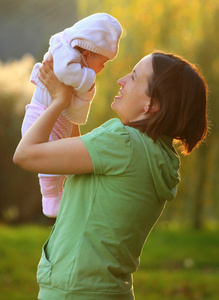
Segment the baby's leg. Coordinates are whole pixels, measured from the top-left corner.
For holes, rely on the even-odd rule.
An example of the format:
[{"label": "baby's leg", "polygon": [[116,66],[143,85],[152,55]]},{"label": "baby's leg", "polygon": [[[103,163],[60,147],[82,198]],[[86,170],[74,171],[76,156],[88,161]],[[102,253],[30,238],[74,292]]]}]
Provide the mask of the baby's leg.
[{"label": "baby's leg", "polygon": [[42,197],[42,201],[43,213],[48,217],[53,218],[57,217],[59,209],[63,191],[63,186],[66,176],[61,175],[54,176],[56,175],[51,175],[39,174],[39,180],[41,191]]},{"label": "baby's leg", "polygon": [[[49,217],[56,217],[58,213],[62,196],[63,190],[63,185],[64,181],[67,176],[65,175],[47,175],[39,174],[41,190],[42,195],[43,211],[44,214]],[[54,141],[62,138],[71,137],[72,128],[73,124],[68,121],[65,117],[61,115],[56,122],[51,133],[49,140]]]},{"label": "baby's leg", "polygon": [[23,121],[21,129],[22,135],[23,136],[29,128],[39,117],[44,111],[46,109],[42,106],[36,105],[33,103],[31,103],[26,106],[26,112]]},{"label": "baby's leg", "polygon": [[58,212],[60,204],[59,187],[59,176],[47,175],[45,175],[39,174],[39,178],[40,188],[42,196],[42,206],[44,215],[48,217],[53,218],[57,217]]},{"label": "baby's leg", "polygon": [[[63,191],[63,184],[66,176],[62,175],[57,175],[39,174],[39,181],[41,190],[42,198],[43,213],[47,216],[53,218],[57,217],[58,212]],[[31,101],[30,105],[27,105],[26,112],[23,122],[22,127],[22,135],[24,135],[27,130],[46,109],[45,106],[35,101]],[[73,124],[68,121],[65,117],[61,115],[56,122],[50,136],[49,141],[57,140],[63,138],[70,137],[71,135]]]}]

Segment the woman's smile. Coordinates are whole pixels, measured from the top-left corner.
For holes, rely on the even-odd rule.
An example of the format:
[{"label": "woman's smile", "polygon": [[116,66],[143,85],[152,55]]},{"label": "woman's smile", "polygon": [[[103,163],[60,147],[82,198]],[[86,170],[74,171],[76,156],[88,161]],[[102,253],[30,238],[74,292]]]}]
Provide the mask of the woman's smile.
[{"label": "woman's smile", "polygon": [[115,97],[115,99],[121,99],[123,96],[121,90],[121,88],[118,93]]}]

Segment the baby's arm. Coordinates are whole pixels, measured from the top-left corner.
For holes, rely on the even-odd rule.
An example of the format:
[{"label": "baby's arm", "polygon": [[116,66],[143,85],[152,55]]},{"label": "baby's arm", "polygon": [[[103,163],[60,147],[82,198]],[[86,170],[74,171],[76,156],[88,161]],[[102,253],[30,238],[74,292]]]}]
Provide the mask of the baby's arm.
[{"label": "baby's arm", "polygon": [[67,43],[62,41],[52,50],[53,58],[53,62],[54,72],[60,81],[68,85],[73,86],[76,91],[80,92],[85,93],[90,90],[90,89],[94,83],[96,74],[92,69],[86,67],[82,67],[81,64],[82,60],[81,55],[78,51],[74,49]]},{"label": "baby's arm", "polygon": [[92,90],[86,93],[81,93],[77,92],[73,95],[69,104],[62,112],[62,113],[70,122],[79,124],[81,125],[86,123],[88,116],[90,108],[90,106],[95,94],[95,86]]}]

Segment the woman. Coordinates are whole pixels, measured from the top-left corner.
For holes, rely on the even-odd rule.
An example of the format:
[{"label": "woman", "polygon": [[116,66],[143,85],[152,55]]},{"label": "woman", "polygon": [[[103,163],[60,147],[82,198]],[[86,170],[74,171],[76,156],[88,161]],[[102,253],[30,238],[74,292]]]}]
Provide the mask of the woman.
[{"label": "woman", "polygon": [[172,200],[176,194],[176,187],[179,181],[179,157],[172,144],[173,139],[181,140],[185,153],[190,153],[201,141],[207,133],[207,119],[206,114],[207,88],[204,80],[195,67],[180,58],[170,54],[154,53],[145,57],[136,65],[131,73],[117,81],[121,88],[111,107],[117,112],[121,119],[112,119],[84,136],[51,142],[47,142],[54,123],[62,111],[70,102],[71,88],[63,85],[55,78],[51,62],[45,62],[39,77],[48,89],[54,101],[23,137],[14,155],[14,162],[29,171],[56,174],[69,174],[64,187],[64,192],[58,217],[51,234],[44,246],[37,276],[40,287],[39,298],[44,300],[55,299],[100,300],[116,299],[133,300],[132,273],[138,268],[141,251],[147,237],[163,210],[166,202]]}]

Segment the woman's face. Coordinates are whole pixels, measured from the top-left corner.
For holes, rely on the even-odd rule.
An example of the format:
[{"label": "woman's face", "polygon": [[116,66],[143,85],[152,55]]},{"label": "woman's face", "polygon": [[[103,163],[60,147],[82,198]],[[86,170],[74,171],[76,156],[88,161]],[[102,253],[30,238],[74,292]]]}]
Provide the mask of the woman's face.
[{"label": "woman's face", "polygon": [[111,105],[112,109],[117,112],[121,119],[124,124],[135,121],[140,120],[147,118],[145,114],[148,110],[151,98],[147,95],[148,87],[148,83],[153,74],[152,59],[152,55],[148,55],[141,59],[134,68],[132,72],[120,79],[116,82],[121,86],[120,90],[118,94],[114,99],[114,101]]}]

